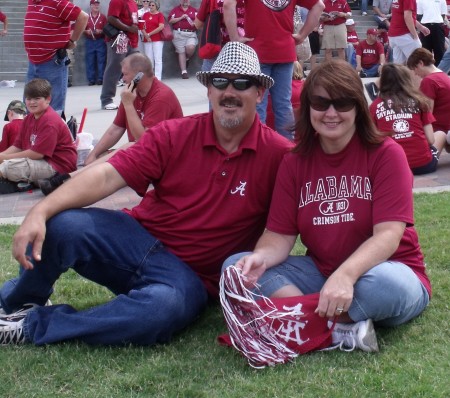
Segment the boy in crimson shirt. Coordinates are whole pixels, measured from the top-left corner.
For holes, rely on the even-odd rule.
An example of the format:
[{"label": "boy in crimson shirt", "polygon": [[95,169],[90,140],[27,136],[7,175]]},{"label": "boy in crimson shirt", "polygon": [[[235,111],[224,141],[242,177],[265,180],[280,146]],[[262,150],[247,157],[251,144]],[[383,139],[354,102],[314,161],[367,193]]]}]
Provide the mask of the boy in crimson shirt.
[{"label": "boy in crimson shirt", "polygon": [[385,57],[383,45],[377,40],[378,33],[377,29],[367,29],[367,38],[361,41],[359,45],[356,49],[356,64],[357,62],[356,70],[360,75],[362,77],[378,77],[385,62]]},{"label": "boy in crimson shirt", "polygon": [[5,116],[4,120],[11,122],[4,126],[3,130],[2,139],[0,143],[0,152],[4,151],[14,144],[14,142],[20,131],[22,125],[23,119],[26,113],[26,108],[22,101],[14,100],[8,106]]},{"label": "boy in crimson shirt", "polygon": [[70,172],[76,170],[77,152],[68,127],[58,114],[50,107],[51,95],[51,84],[44,79],[33,79],[25,85],[24,95],[29,114],[24,120],[19,135],[12,146],[0,153],[0,177],[15,182],[37,183],[37,179],[52,177],[56,172],[63,173]]}]

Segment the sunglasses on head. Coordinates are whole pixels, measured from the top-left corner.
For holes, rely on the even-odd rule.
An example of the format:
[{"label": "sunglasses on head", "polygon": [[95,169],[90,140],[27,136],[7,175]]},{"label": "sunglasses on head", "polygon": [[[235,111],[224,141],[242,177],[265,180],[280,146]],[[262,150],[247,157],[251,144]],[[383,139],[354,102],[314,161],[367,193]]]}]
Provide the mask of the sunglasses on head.
[{"label": "sunglasses on head", "polygon": [[333,105],[334,109],[339,112],[347,112],[351,110],[355,107],[355,101],[350,98],[342,98],[330,99],[319,96],[312,96],[310,100],[310,107],[317,111],[325,111],[329,109],[330,105]]},{"label": "sunglasses on head", "polygon": [[239,78],[231,79],[223,77],[211,77],[211,84],[216,88],[220,90],[225,90],[231,82],[233,87],[237,90],[242,91],[246,90],[255,85],[257,85],[256,81],[250,78]]}]

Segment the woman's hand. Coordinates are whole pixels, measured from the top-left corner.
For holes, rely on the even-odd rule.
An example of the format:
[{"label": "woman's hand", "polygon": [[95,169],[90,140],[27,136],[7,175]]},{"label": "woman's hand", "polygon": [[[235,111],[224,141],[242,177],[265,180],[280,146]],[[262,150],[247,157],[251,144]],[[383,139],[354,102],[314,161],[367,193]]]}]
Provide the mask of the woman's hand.
[{"label": "woman's hand", "polygon": [[352,279],[341,272],[340,273],[338,268],[329,278],[321,289],[318,307],[315,312],[319,314],[319,316],[331,318],[340,315],[344,312],[347,312],[353,300],[354,288],[354,283]]},{"label": "woman's hand", "polygon": [[238,269],[242,270],[242,274],[244,282],[246,288],[253,289],[259,279],[265,271],[267,267],[263,256],[258,253],[252,253],[252,254],[242,257],[235,265]]}]

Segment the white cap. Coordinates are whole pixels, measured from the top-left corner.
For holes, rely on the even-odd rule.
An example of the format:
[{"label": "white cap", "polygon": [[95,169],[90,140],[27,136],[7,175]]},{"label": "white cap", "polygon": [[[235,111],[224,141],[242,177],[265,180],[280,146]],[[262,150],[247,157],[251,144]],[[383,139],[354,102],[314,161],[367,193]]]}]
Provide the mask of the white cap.
[{"label": "white cap", "polygon": [[345,23],[347,26],[352,25],[356,24],[355,23],[353,19],[347,19]]}]

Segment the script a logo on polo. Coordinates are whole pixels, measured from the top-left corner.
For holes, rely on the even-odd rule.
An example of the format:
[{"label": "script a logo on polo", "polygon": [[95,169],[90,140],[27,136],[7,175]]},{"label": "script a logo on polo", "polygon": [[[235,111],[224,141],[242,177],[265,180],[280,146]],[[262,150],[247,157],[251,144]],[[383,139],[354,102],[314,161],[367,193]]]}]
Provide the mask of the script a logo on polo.
[{"label": "script a logo on polo", "polygon": [[281,11],[285,9],[291,2],[291,0],[261,0],[265,6],[275,11]]},{"label": "script a logo on polo", "polygon": [[248,182],[244,182],[240,181],[240,185],[235,188],[235,189],[230,191],[231,194],[237,194],[239,191],[240,196],[245,196],[245,191],[246,183]]}]

